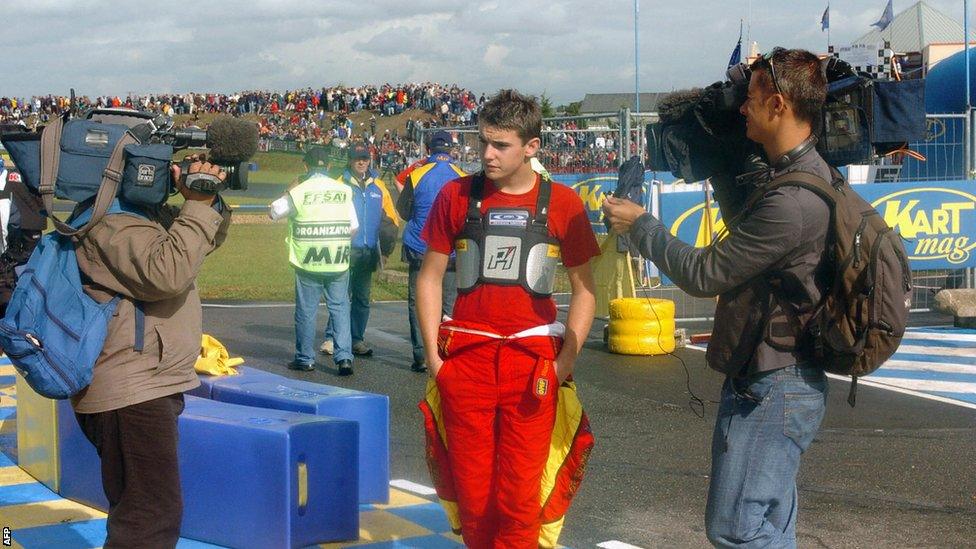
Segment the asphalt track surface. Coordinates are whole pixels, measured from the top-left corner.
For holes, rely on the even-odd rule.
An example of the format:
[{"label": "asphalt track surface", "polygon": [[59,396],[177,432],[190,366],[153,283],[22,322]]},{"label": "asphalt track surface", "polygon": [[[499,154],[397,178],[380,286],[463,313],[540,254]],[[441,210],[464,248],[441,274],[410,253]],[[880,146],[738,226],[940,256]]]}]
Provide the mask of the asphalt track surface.
[{"label": "asphalt track surface", "polygon": [[[872,387],[859,386],[855,409],[847,405],[848,382],[831,380],[827,414],[816,440],[804,456],[798,480],[800,502],[798,536],[800,547],[976,547],[976,410]],[[597,321],[575,369],[580,393],[597,441],[582,488],[568,516],[561,543],[571,547],[590,547],[613,540],[641,547],[707,547],[703,524],[709,470],[711,438],[722,377],[704,367],[704,352],[680,348],[673,357],[626,357],[607,353],[602,345],[601,322]],[[376,351],[372,358],[355,360],[355,376],[339,378],[329,358],[320,354],[316,372],[296,373],[285,368],[294,351],[293,307],[289,304],[206,304],[204,310],[204,330],[224,342],[232,356],[244,356],[247,365],[300,379],[389,395],[391,407],[391,477],[431,486],[424,458],[421,415],[417,407],[427,376],[410,371],[409,325],[404,302],[374,304],[366,338]],[[703,418],[692,412],[687,386],[705,402]],[[913,317],[913,324],[945,324],[946,317]],[[328,313],[321,308],[318,335],[323,333]],[[689,332],[707,331],[707,326],[689,326]]]}]

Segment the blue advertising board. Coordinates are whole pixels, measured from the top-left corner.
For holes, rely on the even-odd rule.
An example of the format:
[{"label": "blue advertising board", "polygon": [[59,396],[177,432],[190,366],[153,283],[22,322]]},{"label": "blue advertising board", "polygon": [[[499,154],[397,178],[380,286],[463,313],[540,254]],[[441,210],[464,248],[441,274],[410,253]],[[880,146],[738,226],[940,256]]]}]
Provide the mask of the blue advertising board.
[{"label": "blue advertising board", "polygon": [[[582,200],[595,234],[606,234],[607,230],[603,223],[602,206],[605,195],[613,192],[616,188],[618,175],[615,171],[611,173],[558,174],[552,174],[553,180],[574,189]],[[649,186],[652,181],[659,178],[661,174],[648,171],[644,174],[645,188]],[[667,180],[674,180],[672,174],[667,174]]]},{"label": "blue advertising board", "polygon": [[[852,187],[873,206],[893,229],[905,239],[905,246],[913,270],[950,269],[976,267],[976,183],[969,181],[941,181],[937,182],[922,182],[856,185]],[[698,191],[662,194],[660,205],[661,221],[682,241],[703,247],[724,228],[717,202],[711,202],[707,216],[702,193]]]},{"label": "blue advertising board", "polygon": [[574,189],[582,200],[595,234],[607,234],[606,228],[602,221],[602,213],[601,208],[605,194],[613,192],[617,185],[618,173],[611,173],[560,174],[552,174],[553,180]]}]

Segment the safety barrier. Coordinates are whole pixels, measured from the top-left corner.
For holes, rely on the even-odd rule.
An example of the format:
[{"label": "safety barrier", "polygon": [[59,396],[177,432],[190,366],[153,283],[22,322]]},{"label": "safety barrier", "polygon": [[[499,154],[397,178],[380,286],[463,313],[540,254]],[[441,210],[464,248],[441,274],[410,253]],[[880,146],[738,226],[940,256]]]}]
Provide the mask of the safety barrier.
[{"label": "safety barrier", "polygon": [[389,497],[389,396],[387,396],[281,377],[270,374],[266,376],[228,376],[217,379],[213,384],[211,399],[224,402],[338,418],[354,421],[359,424],[359,503],[388,503]]},{"label": "safety barrier", "polygon": [[[206,379],[202,386],[186,397],[186,409],[179,419],[181,476],[185,510],[181,536],[230,547],[300,547],[315,543],[355,539],[358,535],[358,505],[361,500],[381,503],[389,501],[388,397],[294,380],[252,368],[243,368],[241,375]],[[20,467],[63,497],[105,511],[109,505],[102,488],[99,456],[79,427],[69,401],[41,398],[17,375],[18,454]],[[360,477],[366,481],[367,490],[360,494]],[[245,401],[256,406],[240,405],[225,401]],[[370,469],[360,476],[361,461]]]},{"label": "safety barrier", "polygon": [[675,306],[674,301],[648,298],[623,298],[610,301],[610,318],[607,337],[608,348],[612,353],[632,355],[655,355],[671,353],[675,348]]},{"label": "safety barrier", "polygon": [[256,408],[187,396],[185,410],[179,419],[180,439],[179,455],[184,504],[184,515],[181,536],[228,547],[247,548],[286,547],[295,548],[328,541],[354,540],[358,538],[358,427],[355,422],[300,413]]}]

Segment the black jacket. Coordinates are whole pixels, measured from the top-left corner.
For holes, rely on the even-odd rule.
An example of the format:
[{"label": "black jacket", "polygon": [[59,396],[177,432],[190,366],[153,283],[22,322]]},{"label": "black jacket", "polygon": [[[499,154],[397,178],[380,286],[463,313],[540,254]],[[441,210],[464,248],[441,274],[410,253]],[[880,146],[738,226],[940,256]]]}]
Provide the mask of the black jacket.
[{"label": "black jacket", "polygon": [[[719,296],[712,335],[709,345],[708,362],[711,367],[733,376],[778,369],[806,360],[801,349],[797,349],[793,328],[781,303],[785,301],[793,310],[805,311],[819,300],[825,288],[826,267],[824,257],[829,220],[829,206],[811,191],[797,187],[784,187],[769,193],[741,220],[726,238],[707,248],[695,248],[675,238],[662,223],[650,214],[642,215],[633,226],[630,233],[644,257],[648,258],[680,288],[691,295],[699,297]],[[792,163],[770,173],[770,179],[795,171],[811,173],[830,181],[830,168],[813,148]]]}]

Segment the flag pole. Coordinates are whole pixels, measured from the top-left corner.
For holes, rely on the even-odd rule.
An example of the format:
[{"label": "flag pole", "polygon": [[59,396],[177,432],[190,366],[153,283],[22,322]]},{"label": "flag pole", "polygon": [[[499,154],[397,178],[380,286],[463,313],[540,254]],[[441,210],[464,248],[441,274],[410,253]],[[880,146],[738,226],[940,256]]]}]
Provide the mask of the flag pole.
[{"label": "flag pole", "polygon": [[829,53],[830,49],[831,40],[830,37],[830,13],[829,8],[830,10],[830,5],[828,1],[827,8],[827,12],[828,16],[827,23],[827,50]]},{"label": "flag pole", "polygon": [[969,15],[968,0],[964,0],[964,50],[966,82],[965,88],[966,98],[966,111],[968,116],[971,108],[970,71],[970,49],[969,44],[970,40],[969,31]]},{"label": "flag pole", "polygon": [[640,114],[639,67],[639,27],[638,23],[639,13],[639,0],[635,0],[634,5],[634,23],[635,45],[635,102],[636,112]]}]

